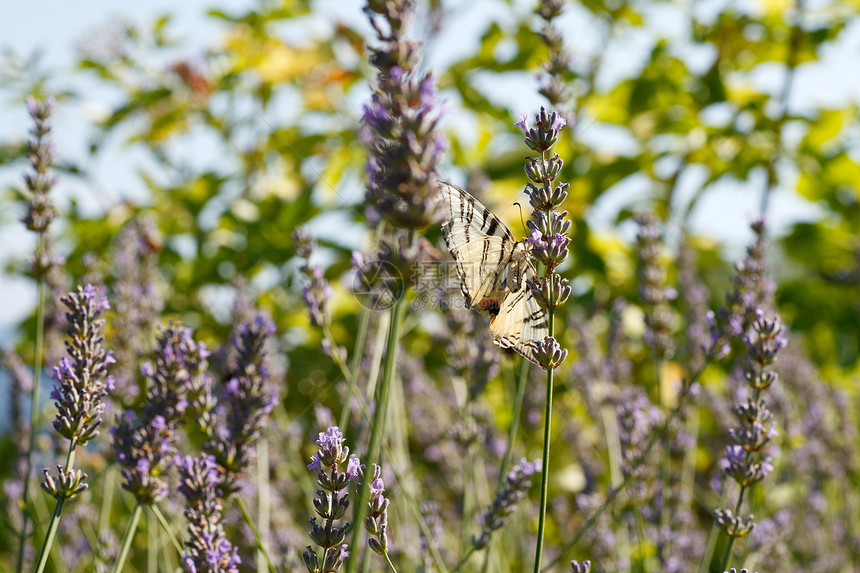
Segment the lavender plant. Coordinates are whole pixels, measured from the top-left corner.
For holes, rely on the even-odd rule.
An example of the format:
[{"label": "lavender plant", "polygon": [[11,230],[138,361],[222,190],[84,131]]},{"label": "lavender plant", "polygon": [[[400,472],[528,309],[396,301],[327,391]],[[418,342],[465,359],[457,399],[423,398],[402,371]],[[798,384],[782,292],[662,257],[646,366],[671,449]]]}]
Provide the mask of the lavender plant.
[{"label": "lavender plant", "polygon": [[212,456],[202,455],[196,457],[186,456],[182,458],[179,464],[181,476],[179,491],[186,499],[184,514],[188,523],[189,539],[185,542],[186,550],[181,557],[186,573],[238,573],[241,561],[237,550],[226,537],[222,522],[222,507],[219,499],[221,495],[218,467]]},{"label": "lavender plant", "polygon": [[136,504],[129,520],[114,570],[122,570],[143,509],[148,506],[156,515],[161,515],[156,504],[169,493],[165,477],[174,465],[178,453],[177,432],[189,409],[193,412],[198,424],[205,424],[214,405],[211,399],[211,381],[207,373],[209,352],[205,344],[194,340],[191,330],[171,321],[157,336],[154,363],[146,362],[140,369],[148,384],[145,400],[139,412],[131,410],[118,414],[115,425],[111,428],[117,462],[122,468],[123,482],[121,486],[135,497]]},{"label": "lavender plant", "polygon": [[234,354],[228,374],[221,403],[225,425],[204,446],[204,451],[212,455],[223,473],[221,487],[222,497],[230,497],[239,490],[241,477],[249,468],[254,458],[255,445],[263,430],[267,417],[277,403],[277,395],[268,388],[269,371],[266,362],[266,343],[275,331],[275,323],[259,314],[252,322],[243,322],[230,339]]},{"label": "lavender plant", "polygon": [[344,438],[339,428],[332,426],[319,435],[317,442],[319,449],[312,457],[308,469],[316,472],[319,489],[313,501],[316,513],[324,522],[318,525],[316,517],[310,519],[311,530],[309,534],[313,543],[323,550],[320,555],[309,545],[302,556],[305,565],[309,573],[324,573],[337,572],[349,556],[348,545],[344,541],[351,524],[336,525],[343,518],[350,504],[348,486],[350,481],[358,484],[361,480],[361,465],[357,456],[349,454],[349,448],[343,445]]},{"label": "lavender plant", "polygon": [[723,472],[738,484],[739,489],[734,509],[720,508],[715,511],[716,522],[729,538],[722,561],[723,568],[727,565],[735,540],[746,535],[754,526],[754,515],[742,516],[741,511],[745,494],[751,486],[763,480],[773,469],[770,457],[766,455],[766,448],[771,439],[777,434],[772,412],[768,408],[762,394],[778,381],[778,376],[772,366],[778,354],[788,344],[779,317],[767,319],[762,312],[758,312],[744,341],[748,348],[748,354],[743,366],[743,374],[752,395],[736,407],[735,412],[739,425],[729,431],[733,444],[728,446],[722,461]]},{"label": "lavender plant", "polygon": [[528,280],[528,286],[539,305],[547,310],[548,336],[532,345],[532,353],[535,361],[547,371],[544,440],[542,464],[541,500],[539,511],[538,539],[534,563],[534,573],[540,572],[546,518],[552,403],[554,381],[553,370],[567,357],[567,349],[562,348],[553,336],[555,311],[565,303],[571,292],[568,280],[556,273],[556,267],[566,260],[571,239],[567,236],[572,224],[567,218],[567,211],[557,211],[567,196],[568,183],[560,183],[553,185],[563,166],[563,161],[557,153],[549,158],[548,153],[558,139],[559,132],[567,122],[555,112],[549,113],[542,107],[535,119],[535,127],[529,128],[525,113],[516,124],[524,131],[526,145],[531,149],[540,153],[538,158],[526,157],[525,171],[530,180],[525,189],[534,212],[527,224],[531,234],[528,240],[531,246],[531,254],[534,260],[545,266],[545,276]]},{"label": "lavender plant", "polygon": [[45,288],[47,275],[60,261],[52,252],[48,230],[56,214],[50,192],[56,182],[51,172],[55,160],[53,147],[49,138],[51,127],[49,119],[56,102],[52,97],[42,102],[30,97],[26,103],[33,126],[27,148],[27,157],[33,172],[23,175],[29,194],[26,214],[22,221],[28,229],[36,233],[38,238],[35,252],[31,260],[31,271],[37,282],[37,305],[34,371],[31,400],[29,445],[27,449],[23,481],[21,526],[19,532],[16,572],[21,573],[24,565],[24,549],[30,516],[28,507],[32,454],[35,448],[35,429],[39,411],[45,323]]},{"label": "lavender plant", "polygon": [[104,319],[100,318],[103,312],[110,308],[107,298],[98,294],[98,289],[89,284],[68,295],[61,300],[68,309],[67,316],[68,326],[67,355],[54,370],[53,376],[56,382],[52,395],[57,411],[53,424],[55,431],[70,442],[65,464],[57,466],[57,478],[52,477],[47,468],[43,470],[45,479],[41,486],[57,501],[36,566],[37,573],[44,571],[65,502],[74,498],[87,488],[86,475],[82,470],[74,468],[76,446],[84,446],[97,436],[105,406],[105,398],[114,385],[113,377],[108,374],[108,368],[114,361],[112,353],[104,347]]}]

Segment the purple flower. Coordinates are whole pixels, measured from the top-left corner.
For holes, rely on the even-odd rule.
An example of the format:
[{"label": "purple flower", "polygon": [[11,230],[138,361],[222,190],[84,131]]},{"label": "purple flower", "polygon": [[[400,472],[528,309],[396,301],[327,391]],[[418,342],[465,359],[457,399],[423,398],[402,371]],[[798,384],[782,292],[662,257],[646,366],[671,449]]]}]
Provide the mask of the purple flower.
[{"label": "purple flower", "polygon": [[[317,484],[319,488],[313,500],[314,507],[318,517],[324,521],[318,524],[316,516],[309,521],[311,528],[309,535],[314,543],[324,549],[325,562],[321,563],[316,551],[309,545],[303,555],[303,560],[310,573],[321,571],[334,572],[340,568],[348,554],[347,545],[342,543],[351,524],[338,525],[335,523],[343,518],[349,505],[348,483],[356,480],[356,476],[362,472],[358,458],[349,455],[349,448],[343,445],[344,437],[338,426],[331,426],[325,432],[321,432],[316,442],[319,448],[314,454],[307,468],[317,474]],[[341,466],[349,458],[346,471],[342,471]],[[336,547],[340,549],[331,550]]]},{"label": "purple flower", "polygon": [[267,417],[277,403],[277,396],[268,386],[269,372],[266,362],[268,341],[275,332],[275,325],[271,320],[258,314],[254,320],[240,324],[231,338],[232,354],[223,396],[220,402],[225,424],[223,433],[216,436],[204,445],[204,451],[212,454],[224,473],[222,487],[223,495],[227,497],[238,491],[240,478],[249,467],[254,457],[254,447],[261,433]]},{"label": "purple flower", "polygon": [[524,458],[508,473],[506,486],[497,495],[492,504],[483,516],[483,526],[481,536],[473,539],[473,545],[477,550],[487,546],[494,531],[500,528],[506,523],[506,519],[513,510],[516,503],[525,497],[527,489],[531,486],[530,476],[541,470],[541,463],[538,459],[531,463]]},{"label": "purple flower", "polygon": [[378,68],[377,82],[370,103],[364,107],[363,121],[369,133],[361,137],[371,151],[366,170],[368,177],[367,205],[373,207],[384,220],[399,228],[423,228],[439,219],[440,206],[435,199],[439,160],[444,147],[437,126],[442,113],[431,74],[419,72],[421,53],[416,43],[406,39],[416,9],[413,2],[370,2],[365,10],[377,35],[377,45],[371,48],[371,63]]},{"label": "purple flower", "polygon": [[218,467],[212,456],[201,455],[197,457],[186,456],[179,461],[181,479],[179,490],[187,499],[184,512],[188,525],[189,538],[185,543],[186,550],[181,557],[186,573],[238,573],[238,566],[241,562],[238,552],[226,538],[222,523],[222,507],[219,500],[220,486]]},{"label": "purple flower", "polygon": [[381,476],[381,468],[374,463],[374,469],[370,484],[370,492],[368,502],[368,513],[365,519],[365,528],[370,534],[368,543],[372,550],[378,554],[383,555],[388,554],[388,538],[387,534],[388,520],[387,509],[391,501],[383,496],[385,486]]},{"label": "purple flower", "polygon": [[110,351],[104,348],[104,319],[99,318],[104,311],[110,308],[106,298],[99,295],[96,288],[88,284],[60,299],[68,309],[66,316],[68,323],[67,332],[69,339],[66,343],[67,357],[62,358],[53,373],[56,384],[51,395],[58,410],[53,426],[60,435],[79,445],[84,445],[97,435],[105,407],[104,399],[113,385],[113,378],[107,374],[108,366],[114,362]]}]

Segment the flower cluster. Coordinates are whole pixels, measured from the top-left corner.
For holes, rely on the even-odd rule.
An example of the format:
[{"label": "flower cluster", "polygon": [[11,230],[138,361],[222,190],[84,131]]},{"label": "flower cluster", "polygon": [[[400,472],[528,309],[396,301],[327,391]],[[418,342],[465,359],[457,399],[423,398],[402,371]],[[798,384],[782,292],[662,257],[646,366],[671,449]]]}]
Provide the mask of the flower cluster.
[{"label": "flower cluster", "polygon": [[62,261],[52,254],[47,237],[47,231],[56,214],[50,192],[57,180],[50,173],[55,161],[55,150],[49,139],[51,127],[49,121],[55,102],[54,98],[49,98],[43,102],[30,97],[27,102],[28,112],[34,124],[27,150],[28,160],[34,173],[23,176],[29,195],[27,211],[22,221],[28,229],[39,234],[41,239],[38,244],[33,258],[31,271],[34,277],[43,278]]},{"label": "flower cluster", "polygon": [[419,46],[406,38],[414,16],[415,6],[414,0],[369,0],[364,10],[377,35],[378,46],[371,48],[371,63],[378,69],[377,84],[370,103],[364,107],[363,121],[366,127],[363,137],[372,154],[367,164],[368,184],[367,205],[389,223],[400,228],[423,228],[438,220],[440,204],[433,200],[438,162],[448,143],[436,128],[440,118],[433,77],[417,71],[422,58]]},{"label": "flower cluster", "polygon": [[212,454],[224,473],[222,488],[225,498],[238,490],[238,480],[254,458],[254,446],[261,433],[266,417],[272,410],[277,402],[277,395],[267,388],[269,372],[266,362],[266,345],[269,338],[275,331],[275,323],[259,314],[253,321],[242,323],[233,335],[231,341],[234,354],[221,404],[226,411],[224,431],[204,445],[204,451]]},{"label": "flower cluster", "polygon": [[750,225],[756,237],[755,242],[747,248],[747,254],[744,260],[735,264],[735,274],[732,278],[732,289],[726,296],[726,305],[715,314],[711,312],[708,317],[711,329],[711,347],[708,351],[717,356],[726,356],[730,351],[729,341],[744,334],[756,318],[757,312],[761,309],[768,309],[771,305],[775,284],[767,274],[765,230],[764,220],[758,220]]},{"label": "flower cluster", "polygon": [[[777,435],[773,416],[761,394],[777,381],[778,376],[772,367],[778,352],[788,344],[779,317],[768,319],[759,311],[751,326],[749,335],[743,339],[749,351],[743,366],[743,376],[753,395],[734,409],[739,423],[738,427],[730,429],[732,445],[727,446],[727,450],[721,461],[721,466],[725,474],[738,483],[740,492],[737,506],[739,510],[745,489],[763,480],[773,468],[765,451],[770,440]],[[728,509],[719,509],[715,512],[718,523],[730,537],[740,537],[749,532],[753,525],[753,516],[743,517]]]},{"label": "flower cluster", "polygon": [[316,248],[316,244],[313,238],[303,227],[299,227],[294,232],[292,236],[297,255],[305,259],[305,263],[301,266],[300,270],[306,276],[307,281],[302,288],[302,298],[309,311],[311,324],[316,327],[325,327],[329,324],[328,303],[335,292],[325,278],[323,268],[310,264],[310,258]]},{"label": "flower cluster", "polygon": [[388,538],[387,534],[388,520],[388,507],[390,500],[384,497],[383,493],[385,489],[384,483],[381,477],[381,468],[373,463],[373,473],[370,484],[370,497],[368,501],[368,514],[365,519],[365,529],[373,536],[368,539],[369,545],[373,551],[381,555],[388,554]]},{"label": "flower cluster", "polygon": [[189,539],[184,543],[187,549],[181,557],[186,573],[238,573],[241,560],[237,553],[237,549],[227,540],[222,523],[222,507],[219,500],[220,492],[220,483],[217,465],[211,456],[203,455],[196,457],[186,456],[179,461],[181,479],[179,490],[186,498],[184,514],[188,523]]},{"label": "flower cluster", "polygon": [[[572,223],[567,218],[567,211],[557,211],[566,198],[569,185],[565,183],[554,184],[564,164],[558,153],[548,158],[547,153],[557,141],[560,130],[566,125],[566,121],[555,112],[549,113],[542,107],[535,120],[535,126],[530,128],[527,121],[527,114],[523,114],[515,125],[524,130],[526,146],[539,153],[539,157],[527,157],[525,168],[529,181],[525,190],[533,210],[527,224],[530,234],[528,241],[531,248],[531,256],[546,267],[546,276],[528,280],[528,285],[539,305],[548,311],[551,328],[554,310],[562,306],[570,295],[571,290],[567,280],[554,272],[556,267],[567,259],[571,240],[568,236]],[[566,349],[562,350],[554,338],[550,327],[550,336],[532,347],[533,359],[545,369],[554,369],[567,355]]]},{"label": "flower cluster", "polygon": [[123,227],[117,238],[114,253],[114,298],[116,313],[124,319],[118,322],[115,329],[115,350],[118,362],[116,374],[118,395],[126,405],[139,398],[144,392],[135,381],[138,361],[141,357],[148,356],[152,350],[152,343],[164,302],[159,294],[155,278],[158,274],[158,253],[160,249],[156,236],[157,231],[153,219],[140,217],[132,220]]},{"label": "flower cluster", "polygon": [[646,327],[645,340],[657,359],[669,358],[674,349],[674,339],[672,335],[673,315],[665,303],[675,296],[674,290],[665,286],[666,270],[659,260],[661,244],[661,232],[657,224],[656,217],[651,213],[638,213],[634,218],[639,227],[637,235],[637,254],[639,261],[639,294],[645,306],[645,323]]},{"label": "flower cluster", "polygon": [[488,509],[483,517],[483,527],[480,537],[473,539],[473,544],[476,549],[481,549],[488,545],[492,532],[504,526],[506,519],[512,512],[517,502],[524,498],[531,484],[530,477],[537,472],[541,471],[541,461],[530,462],[523,458],[508,474],[506,486],[499,491],[492,504]]},{"label": "flower cluster", "polygon": [[[310,545],[303,554],[303,560],[310,573],[326,573],[338,571],[349,555],[347,544],[343,543],[350,526],[349,522],[337,527],[335,522],[342,519],[349,505],[348,486],[350,481],[359,485],[361,478],[361,467],[359,459],[354,455],[349,455],[349,448],[343,445],[344,438],[338,427],[332,426],[325,432],[320,434],[316,442],[320,449],[314,453],[307,468],[317,473],[317,484],[319,488],[313,501],[316,513],[324,522],[318,525],[316,517],[310,519],[311,530],[309,534],[313,542],[324,550],[321,557]],[[346,469],[340,468],[346,462]]]},{"label": "flower cluster", "polygon": [[104,311],[110,308],[107,298],[99,294],[96,287],[88,284],[60,299],[68,310],[66,317],[68,322],[66,348],[67,354],[53,370],[53,378],[57,381],[51,396],[58,410],[53,425],[57,433],[78,445],[84,445],[97,435],[105,407],[104,399],[114,384],[113,377],[107,374],[108,366],[115,362],[111,351],[104,348],[104,319],[99,318]]},{"label": "flower cluster", "polygon": [[167,492],[167,487],[161,477],[170,469],[176,454],[175,441],[177,428],[186,414],[192,414],[197,423],[207,424],[215,404],[211,394],[211,381],[207,373],[209,353],[205,345],[194,340],[191,330],[171,321],[159,334],[156,341],[155,364],[145,363],[141,369],[142,374],[150,381],[145,403],[140,413],[127,411],[117,416],[116,424],[112,429],[117,460],[123,468],[123,488],[131,492],[139,503],[152,504],[163,498]]},{"label": "flower cluster", "polygon": [[563,36],[560,31],[553,27],[553,20],[562,15],[564,4],[564,0],[541,0],[536,8],[538,15],[546,22],[540,33],[540,37],[549,50],[549,59],[543,65],[544,71],[546,75],[540,78],[539,93],[547,98],[550,105],[557,108],[567,103],[570,95],[570,90],[564,78],[570,73],[571,54],[564,48]]}]

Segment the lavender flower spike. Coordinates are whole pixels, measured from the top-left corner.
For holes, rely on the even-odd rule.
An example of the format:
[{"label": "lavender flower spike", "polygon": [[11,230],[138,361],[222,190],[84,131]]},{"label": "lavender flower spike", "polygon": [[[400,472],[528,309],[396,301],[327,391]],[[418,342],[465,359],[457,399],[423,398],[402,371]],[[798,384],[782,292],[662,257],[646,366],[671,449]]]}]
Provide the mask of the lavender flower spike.
[{"label": "lavender flower spike", "polygon": [[78,445],[84,445],[97,435],[105,407],[103,399],[114,386],[113,377],[107,374],[108,366],[115,362],[110,351],[104,348],[104,319],[99,318],[104,311],[110,308],[107,298],[99,295],[96,287],[88,284],[60,299],[68,309],[66,315],[68,322],[66,348],[68,356],[61,359],[53,374],[56,383],[51,396],[58,410],[53,426],[57,433]]},{"label": "lavender flower spike", "polygon": [[211,456],[202,455],[194,458],[187,456],[180,461],[181,481],[179,490],[186,498],[185,516],[188,522],[189,540],[184,543],[187,548],[181,559],[187,573],[238,573],[238,566],[241,561],[237,551],[227,539],[222,526],[222,507],[218,497],[220,493],[219,487],[220,483],[217,465]]},{"label": "lavender flower spike", "polygon": [[473,540],[473,545],[477,550],[488,546],[492,532],[502,527],[505,523],[507,518],[514,509],[516,503],[525,497],[527,489],[531,486],[530,477],[535,473],[541,471],[541,461],[529,462],[523,458],[508,474],[506,487],[499,492],[492,504],[483,517],[483,529],[480,537]]},{"label": "lavender flower spike", "polygon": [[[316,442],[319,448],[314,454],[307,468],[317,474],[317,484],[319,488],[313,500],[314,507],[317,514],[324,522],[319,524],[316,517],[309,520],[311,527],[309,534],[313,542],[323,550],[322,559],[312,547],[308,546],[302,557],[309,573],[328,573],[338,571],[349,555],[348,546],[343,542],[350,527],[349,522],[342,525],[336,524],[345,514],[349,506],[349,495],[347,487],[351,481],[357,484],[361,476],[361,467],[357,456],[349,454],[349,448],[343,445],[343,435],[338,427],[333,426],[320,433]],[[346,469],[341,467],[346,462]]]},{"label": "lavender flower spike", "polygon": [[388,538],[387,534],[388,518],[387,508],[391,501],[383,496],[385,487],[381,475],[381,468],[375,464],[370,486],[370,498],[368,502],[368,514],[365,520],[365,528],[373,537],[368,538],[368,543],[372,550],[378,554],[383,555],[388,554]]},{"label": "lavender flower spike", "polygon": [[254,447],[262,431],[266,418],[277,402],[277,395],[267,387],[269,372],[266,362],[267,341],[275,331],[275,324],[269,319],[259,314],[253,321],[242,323],[233,335],[231,342],[233,353],[222,403],[226,410],[225,431],[204,445],[204,450],[213,455],[225,474],[222,486],[225,498],[239,490],[239,479],[252,463],[255,454]]}]

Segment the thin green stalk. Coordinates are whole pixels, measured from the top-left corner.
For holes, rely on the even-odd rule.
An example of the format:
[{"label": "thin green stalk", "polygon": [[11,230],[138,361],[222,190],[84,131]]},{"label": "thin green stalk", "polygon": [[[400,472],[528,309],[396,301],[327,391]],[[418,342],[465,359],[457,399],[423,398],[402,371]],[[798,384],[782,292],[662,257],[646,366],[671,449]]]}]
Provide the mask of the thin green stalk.
[{"label": "thin green stalk", "polygon": [[179,555],[183,554],[183,547],[175,535],[160,509],[157,505],[154,504],[149,506],[153,514],[156,518],[161,527],[166,534]]},{"label": "thin green stalk", "polygon": [[[65,495],[61,495],[57,500],[56,505],[49,524],[48,531],[37,561],[36,570],[37,573],[42,573],[47,564],[48,556],[49,555],[57,532],[62,511],[66,499]],[[71,441],[65,464],[63,471],[70,472],[74,463],[77,440],[76,438]]]},{"label": "thin green stalk", "polygon": [[393,573],[397,573],[397,570],[391,560],[387,552],[386,554],[385,552],[384,557],[385,558],[387,565],[388,563],[389,568],[392,572]]},{"label": "thin green stalk", "polygon": [[[39,411],[41,377],[43,357],[45,310],[45,281],[40,278],[37,284],[36,332],[33,383],[31,399],[29,443],[26,458],[23,493],[21,502],[22,514],[22,525],[19,533],[17,558],[16,563],[16,573],[22,573],[23,569],[24,551],[26,543],[28,522],[30,517],[28,506],[29,492],[31,477],[33,452],[35,448],[35,437]],[[40,247],[36,249],[37,253],[44,242],[44,234],[39,234]]]},{"label": "thin green stalk", "polygon": [[117,473],[117,468],[115,464],[109,464],[103,476],[103,495],[99,509],[98,522],[98,538],[103,539],[107,533],[110,525],[110,515],[114,497],[115,485]]},{"label": "thin green stalk", "polygon": [[[725,551],[722,558],[720,568],[721,570],[725,570],[727,564],[731,556],[732,549],[736,538],[734,535],[729,535]],[[735,510],[735,515],[739,516],[744,495],[746,490],[746,486],[741,486]]]},{"label": "thin green stalk", "polygon": [[[270,535],[270,506],[271,504],[268,475],[269,477],[269,467],[268,444],[265,440],[259,440],[256,444],[257,457],[256,470],[255,470],[257,485],[257,518],[258,528],[261,533],[261,539],[267,544],[271,538]],[[265,556],[262,549],[258,549],[256,557],[257,573],[264,573],[266,568],[263,562],[264,560],[268,561]]]},{"label": "thin green stalk", "polygon": [[366,305],[362,305],[358,331],[356,337],[351,363],[349,370],[349,383],[339,420],[339,427],[344,431],[349,419],[349,415],[352,396],[354,395],[360,370],[361,360],[363,356],[370,319],[370,308]]},{"label": "thin green stalk", "polygon": [[113,570],[114,573],[119,573],[123,570],[138,524],[144,506],[139,502],[137,502],[133,511],[125,532],[119,554]]},{"label": "thin green stalk", "polygon": [[[550,448],[552,401],[554,380],[554,369],[549,367],[547,371],[544,440],[541,473],[541,494],[537,543],[534,564],[534,573],[540,573],[546,522],[546,509],[548,492],[549,458]],[[548,310],[548,328],[549,336],[554,336],[554,309],[551,305]],[[549,298],[552,299],[552,291]]]},{"label": "thin green stalk", "polygon": [[249,512],[243,500],[240,496],[235,496],[237,504],[246,522],[252,531],[257,545],[258,550],[262,553],[266,561],[270,573],[277,573],[277,572],[263,543],[259,533]]},{"label": "thin green stalk", "polygon": [[[523,358],[521,362],[517,378],[513,411],[513,418],[509,431],[508,440],[500,468],[499,482],[497,492],[499,492],[505,487],[508,470],[514,445],[516,442],[524,400],[525,388],[528,378],[530,362]],[[492,545],[492,538],[489,539],[484,555],[483,564],[481,569],[482,573],[488,572],[489,563],[490,549]]]},{"label": "thin green stalk", "polygon": [[[378,462],[380,458],[379,450],[384,436],[384,431],[392,383],[394,376],[400,327],[405,307],[405,296],[397,300],[391,310],[389,320],[389,329],[382,378],[377,393],[376,407],[370,441],[367,454],[367,472],[371,467],[371,462]],[[353,524],[363,524],[366,507],[365,501],[368,496],[370,485],[368,479],[363,479],[353,514]],[[353,536],[353,550],[358,551],[362,539],[362,526],[356,525]],[[347,561],[346,573],[354,573],[359,564],[359,559],[354,558]]]},{"label": "thin green stalk", "polygon": [[147,544],[147,558],[146,567],[148,573],[157,573],[158,567],[158,528],[155,526],[152,514],[148,514],[146,522]]}]

